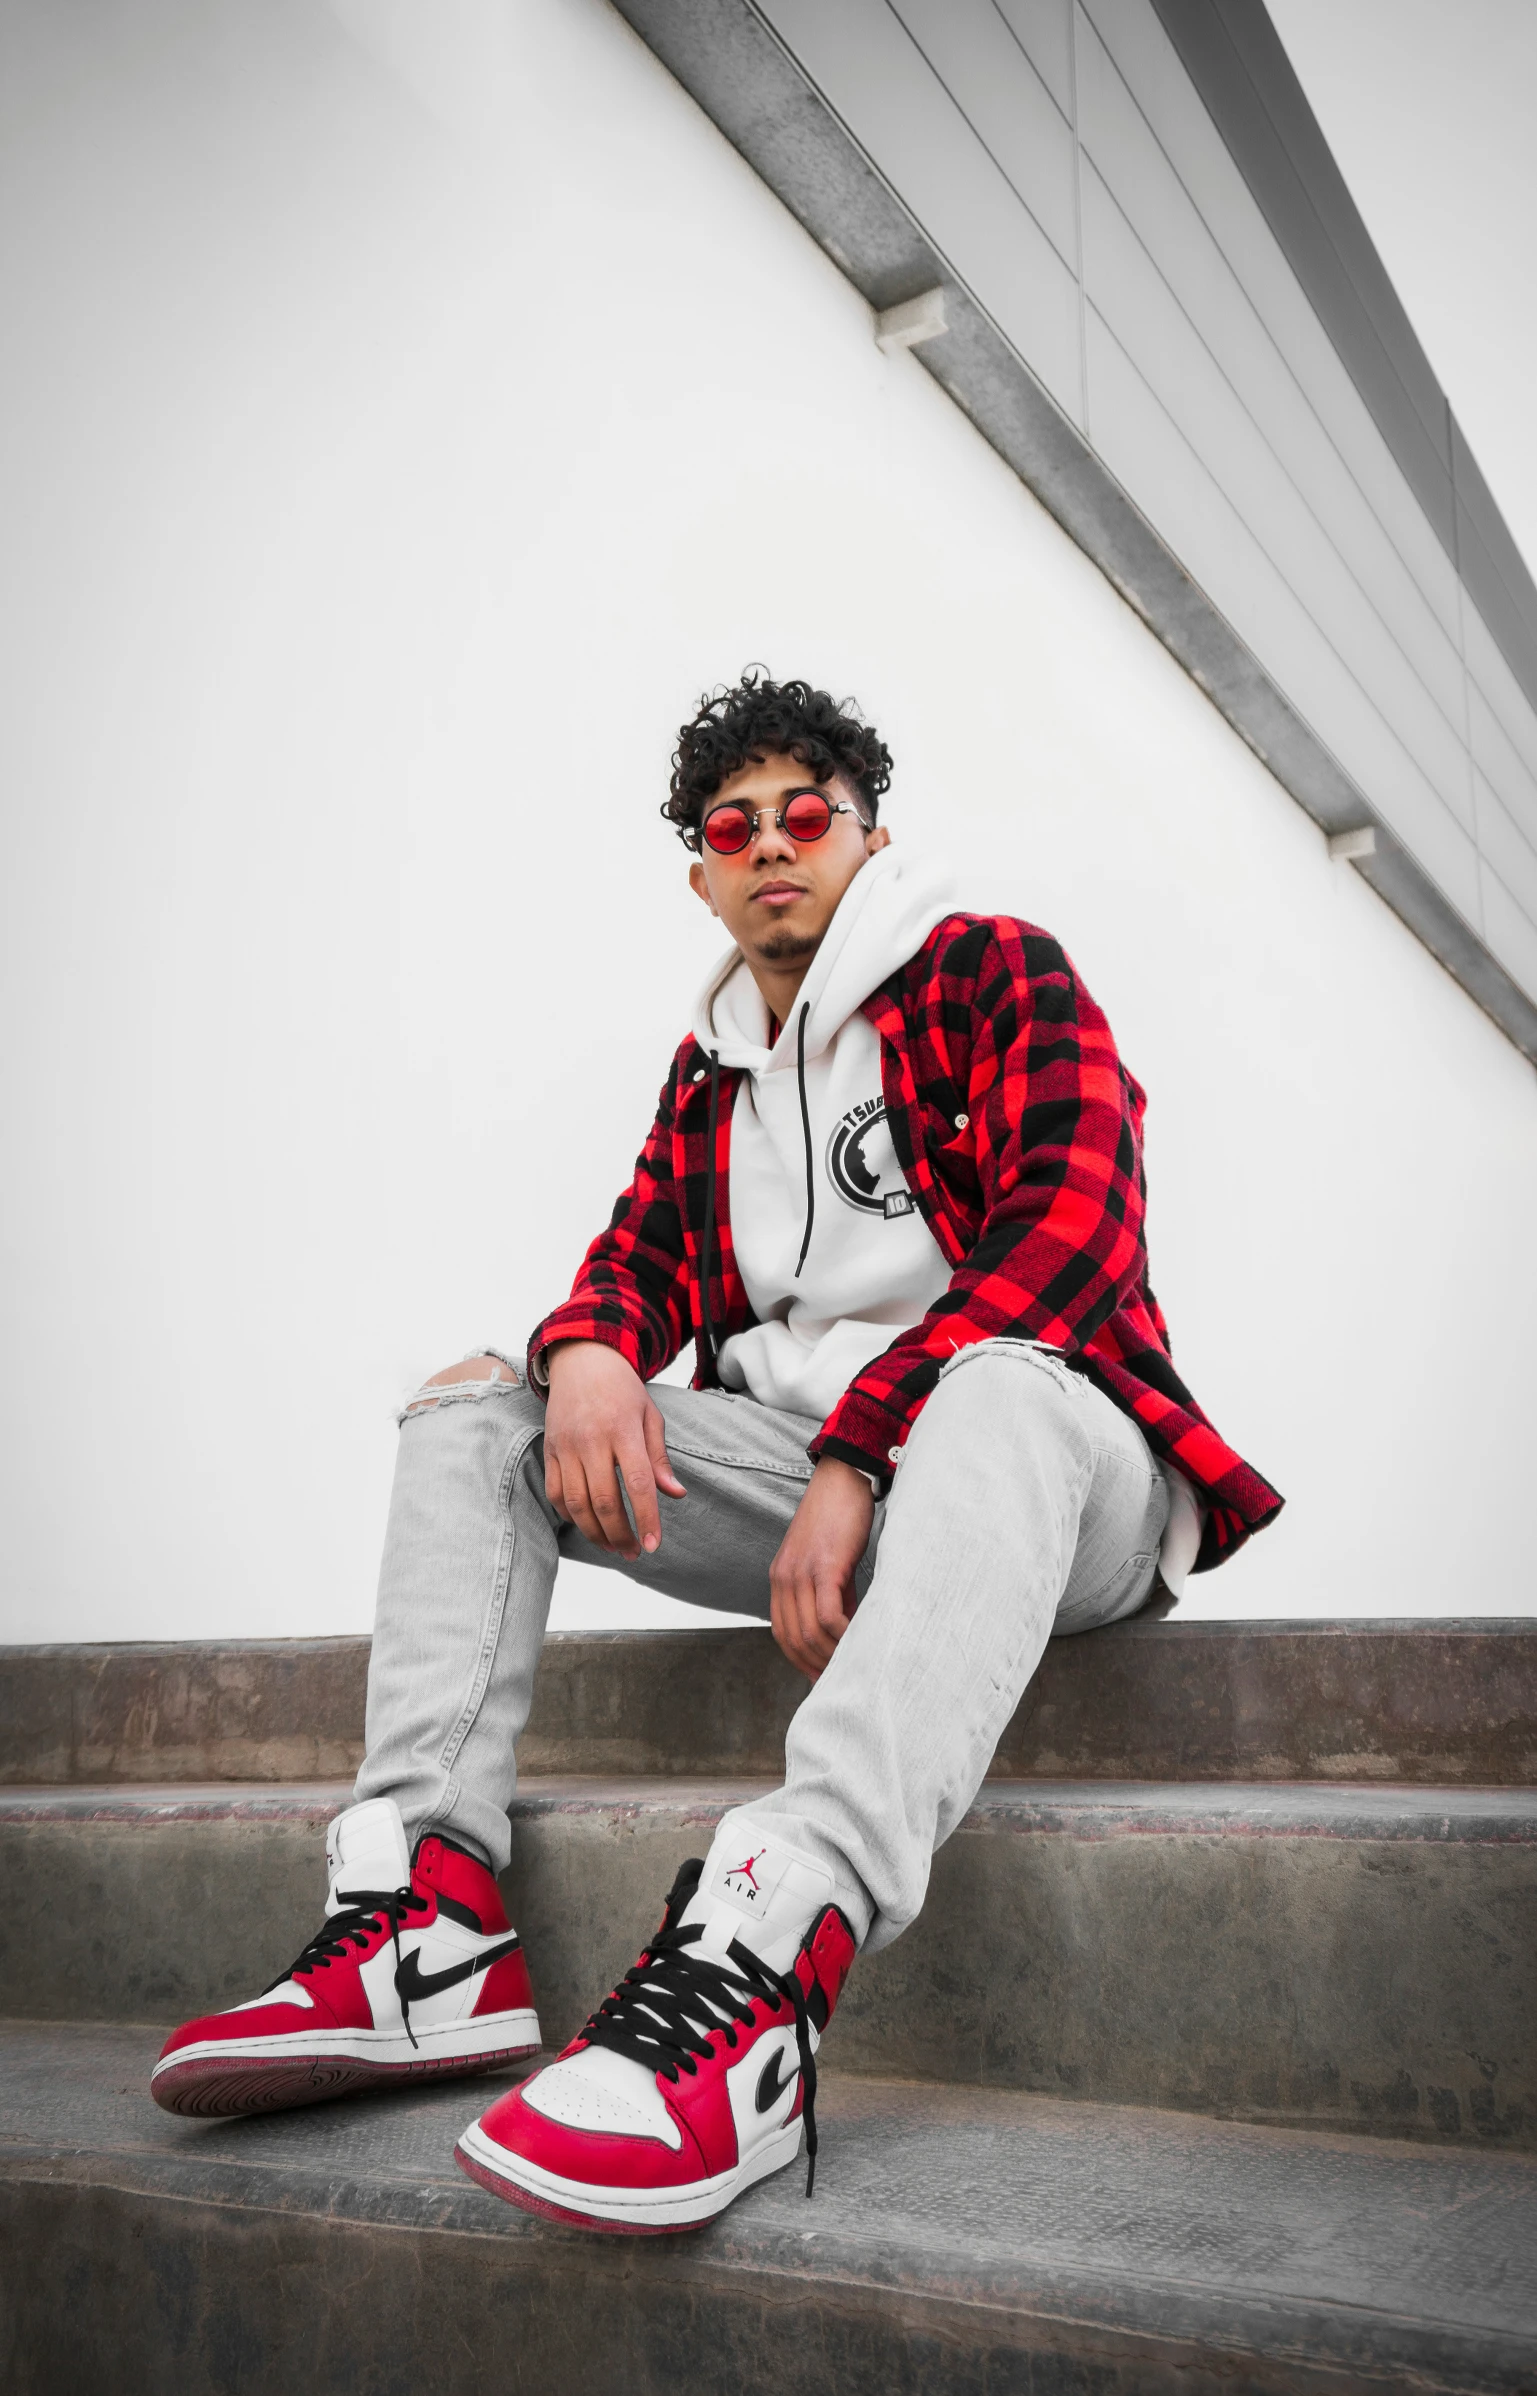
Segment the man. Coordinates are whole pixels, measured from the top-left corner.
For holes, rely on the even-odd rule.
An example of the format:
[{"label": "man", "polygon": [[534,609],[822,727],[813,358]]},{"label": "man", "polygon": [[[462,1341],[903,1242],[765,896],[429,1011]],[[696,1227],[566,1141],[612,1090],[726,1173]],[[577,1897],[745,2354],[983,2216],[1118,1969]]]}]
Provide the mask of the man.
[{"label": "man", "polygon": [[[560,2057],[495,2102],[456,2149],[469,2174],[521,2207],[610,2232],[695,2227],[814,2142],[815,2050],[856,1954],[889,1944],[921,1909],[933,1851],[961,1821],[1049,1637],[1126,1618],[1192,1566],[1214,1566],[1279,1509],[1277,1494],[1217,1436],[1174,1371],[1143,1247],[1142,1094],[1062,949],[1029,924],[957,913],[936,875],[903,860],[876,816],[892,762],[877,734],[824,692],[751,674],[683,727],[665,810],[694,854],[689,882],[732,939],[676,1055],[633,1180],[585,1258],[570,1299],[534,1331],[524,1359],[487,1352],[434,1377],[406,1410],[380,1588],[358,1801],[330,1826],[325,1924],[265,1995],[173,2034],[153,2075],[158,2100],[177,2112],[250,2112],[430,2073],[488,2070],[538,2049],[527,1971],[493,1877],[510,1860],[509,1800],[559,1555],[576,1555],[688,1600],[762,1615],[811,1686],[788,1736],[783,1787],[725,1815],[707,1858],[682,1867],[653,1942]],[[698,1367],[690,1390],[654,1382],[691,1335]]]}]

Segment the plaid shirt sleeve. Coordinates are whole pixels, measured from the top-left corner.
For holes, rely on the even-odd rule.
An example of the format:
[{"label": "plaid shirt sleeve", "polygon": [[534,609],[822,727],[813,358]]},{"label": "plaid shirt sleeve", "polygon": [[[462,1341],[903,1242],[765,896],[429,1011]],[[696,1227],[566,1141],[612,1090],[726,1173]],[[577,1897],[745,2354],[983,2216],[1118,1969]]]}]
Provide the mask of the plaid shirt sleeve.
[{"label": "plaid shirt sleeve", "polygon": [[657,1114],[628,1186],[616,1201],[609,1224],[589,1246],[569,1299],[539,1324],[527,1343],[530,1372],[537,1386],[542,1352],[561,1340],[590,1339],[617,1349],[644,1381],[656,1376],[679,1353],[689,1332],[689,1266],[674,1171],[674,1132],[683,1052],[680,1048],[661,1093]]},{"label": "plaid shirt sleeve", "polygon": [[[910,1087],[888,1092],[888,1111],[902,1163],[921,1194],[933,1167],[923,1148],[937,1138],[976,1190],[982,1225],[940,1299],[855,1378],[813,1443],[812,1455],[828,1454],[888,1478],[912,1424],[949,1358],[970,1344],[1001,1335],[1038,1340],[1071,1354],[1122,1307],[1147,1305],[1139,1092],[1121,1065],[1107,1021],[1050,936],[1004,919],[985,919],[942,950],[922,992],[924,1015],[904,1049],[889,1045]],[[960,1135],[932,1102],[936,1088],[959,1100]]]}]

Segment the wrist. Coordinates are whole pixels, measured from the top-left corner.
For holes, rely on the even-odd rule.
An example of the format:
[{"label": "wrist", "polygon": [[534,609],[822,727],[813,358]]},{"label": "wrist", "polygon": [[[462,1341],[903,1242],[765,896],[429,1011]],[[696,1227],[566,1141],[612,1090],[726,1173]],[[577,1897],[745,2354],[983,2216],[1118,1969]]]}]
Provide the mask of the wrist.
[{"label": "wrist", "polygon": [[878,1503],[889,1495],[892,1481],[892,1469],[889,1464],[884,1471],[880,1470],[874,1457],[867,1451],[842,1440],[825,1438],[819,1442],[816,1454],[817,1468],[839,1464],[858,1475],[870,1488]]},{"label": "wrist", "polygon": [[869,1490],[873,1500],[878,1501],[883,1494],[875,1474],[862,1466],[852,1464],[843,1459],[825,1455],[817,1460],[813,1477],[822,1479],[824,1485],[842,1480],[844,1485],[851,1488],[858,1484]]},{"label": "wrist", "polygon": [[572,1368],[568,1360],[574,1357],[586,1358],[605,1353],[595,1342],[580,1338],[556,1341],[539,1353],[537,1371],[531,1367],[530,1378],[536,1387],[541,1387],[547,1396],[553,1394],[557,1381],[571,1378]]}]

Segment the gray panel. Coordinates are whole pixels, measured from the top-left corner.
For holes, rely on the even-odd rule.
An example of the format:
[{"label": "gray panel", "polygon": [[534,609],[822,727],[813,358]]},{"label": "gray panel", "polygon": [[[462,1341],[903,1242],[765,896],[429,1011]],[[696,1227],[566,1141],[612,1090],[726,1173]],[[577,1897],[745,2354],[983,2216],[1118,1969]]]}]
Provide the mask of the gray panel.
[{"label": "gray panel", "polygon": [[1071,126],[990,0],[887,0],[974,133],[1071,270],[1078,271],[1078,246],[1074,184],[1074,144]]},{"label": "gray panel", "polygon": [[[1537,784],[1537,713],[1514,678],[1501,652],[1476,609],[1469,602],[1464,609],[1463,643],[1471,691],[1481,695],[1506,741],[1520,759],[1528,776]],[[1474,746],[1477,755],[1478,737],[1475,725]]]},{"label": "gray panel", "polygon": [[1506,527],[1499,518],[1461,434],[1453,421],[1454,446],[1457,463],[1457,555],[1464,583],[1529,704],[1537,705],[1537,601],[1537,595]]},{"label": "gray panel", "polygon": [[[1281,467],[1149,263],[1087,160],[1084,175],[1086,248],[1094,263],[1090,300],[1200,463],[1333,653],[1349,693],[1344,717],[1327,695],[1338,678],[1285,681],[1290,696],[1358,776],[1382,771],[1382,735],[1409,753],[1389,778],[1395,782],[1411,759],[1445,805],[1472,831],[1466,757],[1462,742],[1421,679],[1370,608],[1304,498]],[[1091,349],[1091,390],[1095,442],[1133,490],[1146,493],[1145,510],[1253,648],[1273,666],[1277,662],[1259,637],[1249,602],[1249,562],[1223,524],[1212,541],[1176,520],[1172,503],[1180,487],[1131,473],[1112,447],[1096,352]],[[1365,750],[1352,726],[1362,707],[1376,717]]]},{"label": "gray panel", "polygon": [[1350,197],[1268,16],[1255,0],[1153,0],[1157,13],[1275,234],[1431,519],[1451,547],[1451,458],[1444,396]]},{"label": "gray panel", "polygon": [[[1465,676],[1455,640],[1456,593],[1447,562],[1436,548],[1451,624],[1432,606],[1320,420],[1286,356],[1092,28],[1084,22],[1079,36],[1078,79],[1084,157],[1110,186],[1126,225],[1111,236],[1118,254],[1133,236],[1168,287],[1290,480],[1289,514],[1300,507],[1347,566],[1357,587],[1352,627],[1363,599],[1387,627],[1415,677],[1434,696],[1443,720],[1430,738],[1452,747],[1457,792],[1465,807],[1466,772],[1461,750]],[[1085,269],[1088,295],[1149,371],[1107,288],[1102,247],[1091,238],[1095,218],[1085,186]],[[1240,480],[1224,479],[1229,495],[1261,536],[1246,471],[1240,466]],[[1352,387],[1341,394],[1377,450],[1382,444]],[[1411,494],[1394,471],[1400,528],[1407,513],[1424,526]],[[1305,325],[1318,349],[1333,355],[1311,315]],[[1187,417],[1153,372],[1148,375],[1183,422]],[[1214,147],[1216,133],[1203,118],[1199,130]],[[1295,293],[1288,268],[1275,261]],[[1351,627],[1340,638],[1348,655]]]},{"label": "gray panel", "polygon": [[761,14],[791,47],[799,63],[885,177],[898,189],[937,249],[1068,414],[1081,421],[1078,280],[965,119],[886,0],[843,0],[831,10],[816,0],[765,0]]},{"label": "gray panel", "polygon": [[1092,306],[1086,324],[1096,447],[1128,489],[1157,493],[1158,529],[1355,784],[1372,795],[1372,811],[1403,840],[1465,919],[1476,923],[1478,904],[1475,852],[1468,831],[1459,825],[1219,486],[1184,426],[1175,423]]},{"label": "gray panel", "polygon": [[1449,638],[1460,640],[1459,586],[1451,557],[1432,528],[1195,90],[1147,0],[1086,0],[1080,15],[1080,87],[1084,87],[1096,34],[1236,279],[1262,321],[1296,384]]},{"label": "gray panel", "polygon": [[[1418,498],[1529,695],[1537,702],[1537,590],[1453,421],[1432,369],[1386,274],[1260,0],[1152,0],[1186,68]],[[1465,471],[1470,497],[1464,521],[1454,503],[1453,475],[1461,492]]]},{"label": "gray panel", "polygon": [[1024,50],[1069,122],[1074,116],[1071,12],[1072,0],[992,0],[1000,15]]},{"label": "gray panel", "polygon": [[1520,985],[1529,990],[1537,990],[1537,927],[1508,890],[1500,877],[1486,863],[1483,868],[1483,927],[1485,940],[1497,959]]},{"label": "gray panel", "polygon": [[1537,846],[1537,784],[1496,719],[1477,685],[1469,682],[1469,717],[1473,763],[1481,779],[1493,788],[1504,809],[1529,843]]},{"label": "gray panel", "polygon": [[1500,879],[1512,899],[1530,919],[1537,938],[1537,845],[1525,833],[1482,774],[1475,774],[1480,850],[1487,865]]},{"label": "gray panel", "polygon": [[[1503,628],[1489,620],[1514,668],[1537,652],[1537,591],[1528,568],[1502,516],[1454,415],[1450,417],[1453,471],[1458,507],[1458,555],[1464,576],[1486,614],[1496,604],[1505,612]],[[1471,571],[1465,552],[1470,535],[1488,565]],[[1537,690],[1528,686],[1528,695],[1537,705]]]}]

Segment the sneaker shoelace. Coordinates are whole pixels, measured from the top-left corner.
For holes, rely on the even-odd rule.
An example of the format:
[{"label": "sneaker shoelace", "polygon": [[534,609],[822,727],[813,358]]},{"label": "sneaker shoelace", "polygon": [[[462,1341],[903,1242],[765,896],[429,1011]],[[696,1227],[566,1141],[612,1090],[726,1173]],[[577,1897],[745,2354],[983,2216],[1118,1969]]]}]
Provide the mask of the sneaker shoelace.
[{"label": "sneaker shoelace", "polygon": [[693,1952],[702,1924],[665,1928],[585,2025],[579,2037],[592,2047],[605,2047],[640,2063],[675,2085],[681,2072],[696,2075],[699,2060],[711,2057],[713,2034],[721,2032],[728,2048],[738,2047],[738,2025],[751,2028],[753,1999],[788,2004],[794,2016],[802,2089],[808,2165],[806,2197],[813,2193],[817,2144],[815,2101],[817,2078],[806,1997],[797,1974],[778,1975],[740,1941],[733,1940],[727,1951],[728,1964]]},{"label": "sneaker shoelace", "polygon": [[[402,1965],[400,1938],[402,1917],[414,1911],[430,1912],[432,1903],[407,1886],[391,1891],[337,1891],[343,1909],[330,1916],[288,1969],[278,1975],[265,1994],[282,1985],[286,1980],[328,1968],[332,1960],[351,1959],[352,1951],[365,1948],[384,1922],[388,1924],[394,1948],[397,1983]],[[419,2045],[410,2023],[410,2000],[397,1986],[405,2031],[413,2047]]]}]

